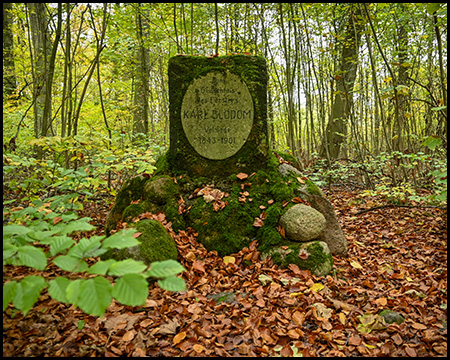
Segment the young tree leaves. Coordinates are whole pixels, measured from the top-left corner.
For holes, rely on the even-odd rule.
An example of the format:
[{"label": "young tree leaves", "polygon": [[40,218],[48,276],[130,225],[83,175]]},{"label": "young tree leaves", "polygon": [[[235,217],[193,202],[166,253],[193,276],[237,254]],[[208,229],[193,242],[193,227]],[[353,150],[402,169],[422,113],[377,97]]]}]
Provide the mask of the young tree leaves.
[{"label": "young tree leaves", "polygon": [[148,294],[148,284],[145,278],[142,274],[132,273],[126,274],[116,281],[112,291],[114,298],[123,304],[131,306],[144,305]]},{"label": "young tree leaves", "polygon": [[46,281],[42,277],[38,276],[26,276],[23,280],[16,284],[15,289],[15,295],[13,301],[14,306],[20,310],[26,315],[30,310],[38,299],[41,292],[46,286]]},{"label": "young tree leaves", "polygon": [[47,257],[42,249],[31,246],[23,246],[18,248],[17,255],[21,263],[21,265],[25,265],[36,269],[37,270],[42,270],[46,267],[47,263]]},{"label": "young tree leaves", "polygon": [[109,281],[104,278],[100,276],[94,277],[96,278],[85,280],[81,280],[80,291],[77,303],[80,308],[87,313],[97,316],[102,316],[107,308],[110,304],[112,300],[112,287]]}]

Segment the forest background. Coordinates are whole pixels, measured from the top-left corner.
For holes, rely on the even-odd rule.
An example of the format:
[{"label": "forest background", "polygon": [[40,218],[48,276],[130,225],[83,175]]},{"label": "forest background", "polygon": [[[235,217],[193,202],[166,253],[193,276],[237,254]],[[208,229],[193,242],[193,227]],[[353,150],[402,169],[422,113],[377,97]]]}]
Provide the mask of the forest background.
[{"label": "forest background", "polygon": [[[447,126],[447,21],[446,4],[401,4],[395,3],[359,4],[214,4],[210,3],[140,4],[35,4],[5,3],[3,7],[3,85],[3,147],[20,157],[34,153],[35,164],[45,168],[33,173],[36,179],[49,168],[48,157],[66,169],[77,169],[80,164],[96,166],[97,171],[109,174],[107,179],[98,176],[88,180],[91,189],[101,190],[102,185],[113,186],[110,176],[130,176],[125,170],[143,172],[145,161],[159,157],[168,147],[168,111],[167,66],[168,58],[177,54],[204,55],[244,54],[261,55],[267,59],[269,75],[268,110],[272,149],[291,153],[300,170],[316,168],[322,176],[314,179],[322,183],[344,178],[371,191],[394,192],[406,202],[411,195],[416,200],[416,189],[441,182],[446,168]],[[32,187],[30,178],[25,189]],[[439,201],[445,198],[438,192]]]},{"label": "forest background", "polygon": [[[211,291],[222,289],[216,269],[225,266],[225,274],[246,259],[255,260],[251,268],[242,270],[260,295],[260,280],[269,265],[259,262],[255,244],[225,261],[205,252],[188,232],[176,235],[183,267],[177,262],[144,269],[129,258],[127,264],[93,263],[106,248],[136,245],[135,233],[123,230],[106,239],[102,232],[105,217],[124,181],[138,174],[151,176],[156,159],[167,151],[169,142],[168,59],[176,55],[256,55],[266,57],[268,69],[268,119],[272,151],[301,170],[304,175],[325,189],[335,205],[351,248],[349,259],[335,258],[334,275],[321,280],[338,294],[345,293],[358,310],[343,310],[328,321],[311,310],[301,316],[286,310],[287,321],[261,328],[252,337],[265,345],[251,348],[235,337],[227,338],[231,352],[243,354],[278,352],[287,356],[304,346],[304,354],[368,354],[425,355],[446,354],[446,246],[445,208],[447,199],[447,3],[368,3],[364,4],[238,3],[119,3],[107,4],[3,3],[3,272],[4,348],[11,354],[35,354],[33,349],[54,355],[73,355],[72,342],[90,342],[77,330],[97,331],[101,323],[48,300],[44,288],[56,302],[75,305],[88,314],[99,315],[124,310],[115,303],[107,311],[112,299],[129,306],[158,303],[152,322],[114,335],[115,346],[107,349],[118,355],[147,351],[166,355],[225,351],[222,346],[212,349],[204,332],[194,346],[196,328],[191,315],[182,331],[173,338],[173,345],[158,333],[169,315],[173,316],[195,291],[199,308],[206,304]],[[284,305],[303,301],[304,310],[320,297],[317,280],[290,267],[313,290],[300,300],[298,289],[262,298],[250,305],[249,299],[239,299],[245,309],[280,311],[279,301]],[[407,317],[406,325],[392,326],[378,338],[363,324],[366,313],[387,305]],[[54,319],[69,336],[41,346],[39,333],[27,333],[37,315],[46,330]],[[186,286],[176,274],[182,272],[189,290],[171,299],[146,283],[146,277],[156,277],[161,288],[178,292]],[[309,342],[277,345],[273,330],[283,341],[298,340],[301,335],[285,328],[291,320],[303,327]],[[148,326],[158,342],[129,348],[134,335]],[[239,314],[232,320],[239,333],[250,330]],[[109,342],[97,332],[92,338],[100,344]],[[268,272],[282,280],[288,270]],[[338,311],[343,304],[321,300]],[[170,230],[162,214],[154,216]],[[113,288],[104,274],[117,279]],[[370,294],[370,300],[356,294],[360,292]],[[410,289],[418,282],[421,292]],[[330,338],[330,329],[340,334]],[[364,267],[357,262],[364,257]]]}]

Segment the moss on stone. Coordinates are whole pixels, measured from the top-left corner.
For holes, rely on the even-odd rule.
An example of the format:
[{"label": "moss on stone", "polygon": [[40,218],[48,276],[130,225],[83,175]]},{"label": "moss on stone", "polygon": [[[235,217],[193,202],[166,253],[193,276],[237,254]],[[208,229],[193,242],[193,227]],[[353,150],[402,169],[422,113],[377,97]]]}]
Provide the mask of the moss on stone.
[{"label": "moss on stone", "polygon": [[322,193],[320,189],[314,182],[310,180],[306,180],[305,182],[306,186],[306,190],[309,194],[314,195],[322,195]]},{"label": "moss on stone", "polygon": [[[169,168],[176,174],[182,174],[210,176],[219,174],[224,177],[234,173],[255,171],[266,166],[268,150],[268,137],[266,93],[267,89],[267,67],[265,59],[258,56],[233,55],[229,56],[221,56],[212,58],[196,56],[176,56],[169,59],[169,69],[170,133],[170,147],[167,157]],[[254,103],[254,116],[253,125],[246,142],[237,153],[224,160],[219,161],[204,158],[197,153],[187,139],[182,127],[181,118],[181,107],[184,96],[190,84],[197,78],[212,71],[229,72],[239,76],[247,86]]]},{"label": "moss on stone", "polygon": [[123,186],[118,193],[114,204],[106,219],[105,230],[106,235],[109,235],[110,231],[115,228],[118,222],[122,219],[123,213],[126,207],[133,201],[139,200],[142,196],[145,183],[148,179],[139,175],[124,182]]},{"label": "moss on stone", "polygon": [[103,260],[111,258],[119,261],[130,258],[138,261],[142,261],[148,265],[153,262],[171,259],[176,260],[178,254],[175,242],[161,223],[155,220],[147,219],[129,225],[129,226],[137,229],[141,234],[138,238],[140,244],[134,247],[117,250],[113,249],[102,255]]},{"label": "moss on stone", "polygon": [[[283,249],[274,247],[265,253],[267,255],[271,257],[274,263],[278,265],[282,268],[286,268],[290,264],[296,264],[300,269],[309,270],[316,276],[325,276],[331,271],[333,264],[333,258],[325,242],[317,241],[311,241],[313,242],[302,243],[292,242]],[[305,256],[299,256],[302,252]]]},{"label": "moss on stone", "polygon": [[144,198],[150,201],[159,205],[166,204],[170,200],[174,198],[179,192],[178,185],[174,183],[173,179],[167,175],[159,175],[153,177],[146,182],[144,189]]},{"label": "moss on stone", "polygon": [[126,207],[123,213],[123,221],[127,222],[131,222],[133,218],[134,218],[145,212],[144,208],[141,203],[137,203],[139,204],[132,204]]}]

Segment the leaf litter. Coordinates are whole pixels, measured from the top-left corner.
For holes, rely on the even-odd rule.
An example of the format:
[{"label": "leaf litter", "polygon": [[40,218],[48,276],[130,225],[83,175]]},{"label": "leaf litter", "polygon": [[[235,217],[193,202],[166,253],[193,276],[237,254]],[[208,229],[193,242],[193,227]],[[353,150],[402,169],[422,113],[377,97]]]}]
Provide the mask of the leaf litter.
[{"label": "leaf litter", "polygon": [[[220,259],[216,252],[209,252],[196,241],[196,234],[191,230],[174,232],[163,214],[151,215],[163,224],[176,241],[179,253],[178,261],[188,270],[180,275],[186,280],[187,291],[178,293],[165,292],[155,284],[150,285],[148,299],[144,305],[135,307],[123,306],[114,300],[102,318],[87,315],[77,308],[57,302],[44,290],[35,306],[25,317],[10,306],[3,312],[3,355],[9,356],[282,356],[447,356],[447,234],[446,211],[437,209],[386,208],[359,214],[347,203],[358,194],[336,189],[329,197],[333,203],[349,243],[349,258],[334,256],[333,272],[325,277],[316,277],[292,264],[286,269],[280,269],[268,259],[261,261],[255,241],[238,253]],[[2,276],[20,278],[38,271],[5,265]],[[379,313],[386,309],[394,311],[406,320],[401,323],[388,323]],[[105,219],[106,209],[89,205],[84,208],[92,218]],[[210,196],[220,205],[222,194],[206,189],[198,196]],[[234,293],[233,302],[215,301],[221,293]],[[55,276],[61,275],[53,268]]]}]

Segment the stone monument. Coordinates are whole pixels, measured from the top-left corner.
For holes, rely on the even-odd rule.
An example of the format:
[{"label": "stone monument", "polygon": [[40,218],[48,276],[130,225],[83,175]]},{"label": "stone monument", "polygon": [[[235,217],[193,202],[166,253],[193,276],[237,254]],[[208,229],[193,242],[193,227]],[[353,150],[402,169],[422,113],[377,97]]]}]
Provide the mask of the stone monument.
[{"label": "stone monument", "polygon": [[[105,233],[109,234],[121,220],[133,227],[142,226],[141,233],[148,229],[149,238],[156,238],[150,231],[149,224],[139,220],[144,213],[164,213],[175,232],[190,227],[198,234],[197,239],[208,250],[214,250],[221,256],[237,253],[256,239],[262,257],[270,256],[275,263],[283,267],[294,264],[319,276],[324,276],[331,271],[333,264],[332,253],[346,256],[348,246],[331,204],[311,180],[304,181],[296,168],[281,162],[270,152],[267,118],[267,72],[265,59],[257,56],[239,55],[208,57],[179,55],[169,59],[170,145],[168,152],[157,160],[155,173],[150,177],[140,176],[127,180],[118,194],[114,205],[107,217]],[[156,243],[141,244],[134,253],[154,262],[154,254],[163,254]],[[165,256],[175,256],[169,250]],[[308,204],[297,204],[303,200]]]},{"label": "stone monument", "polygon": [[175,172],[184,172],[201,176],[220,175],[224,176],[235,173],[256,171],[266,166],[268,150],[268,136],[266,95],[267,91],[267,72],[265,59],[257,56],[238,55],[211,57],[186,56],[181,55],[169,59],[168,73],[169,77],[170,125],[170,147],[168,155],[169,168]]}]

